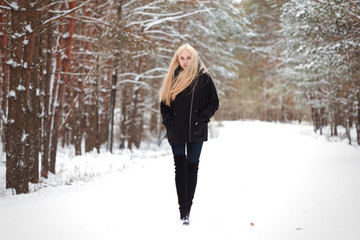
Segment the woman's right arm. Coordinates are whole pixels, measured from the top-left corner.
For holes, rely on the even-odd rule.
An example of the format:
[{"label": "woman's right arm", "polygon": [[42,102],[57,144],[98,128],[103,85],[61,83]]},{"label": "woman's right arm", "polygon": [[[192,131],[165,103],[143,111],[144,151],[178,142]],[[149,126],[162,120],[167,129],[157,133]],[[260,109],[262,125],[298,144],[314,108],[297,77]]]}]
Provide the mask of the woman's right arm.
[{"label": "woman's right arm", "polygon": [[170,107],[166,105],[162,100],[160,104],[160,109],[163,120],[163,124],[166,125],[167,122],[171,119],[173,115]]}]

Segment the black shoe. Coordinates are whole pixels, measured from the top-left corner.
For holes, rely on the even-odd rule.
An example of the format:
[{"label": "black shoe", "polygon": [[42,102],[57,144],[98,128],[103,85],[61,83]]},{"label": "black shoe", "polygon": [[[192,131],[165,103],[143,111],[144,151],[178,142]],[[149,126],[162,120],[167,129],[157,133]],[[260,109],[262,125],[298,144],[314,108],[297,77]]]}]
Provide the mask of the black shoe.
[{"label": "black shoe", "polygon": [[190,224],[189,216],[187,216],[181,219],[184,226],[189,226]]}]

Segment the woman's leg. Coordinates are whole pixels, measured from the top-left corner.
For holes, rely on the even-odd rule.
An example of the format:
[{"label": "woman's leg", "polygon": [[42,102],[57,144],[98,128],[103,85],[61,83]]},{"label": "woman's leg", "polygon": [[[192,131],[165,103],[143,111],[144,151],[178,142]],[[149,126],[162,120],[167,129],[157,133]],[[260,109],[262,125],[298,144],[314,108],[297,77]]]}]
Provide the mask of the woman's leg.
[{"label": "woman's leg", "polygon": [[171,145],[174,157],[175,169],[175,180],[178,199],[179,208],[180,212],[180,216],[181,220],[185,221],[188,217],[188,213],[187,192],[188,192],[187,187],[188,187],[187,180],[187,174],[188,166],[186,157],[185,152],[185,144],[182,144],[178,145]]},{"label": "woman's leg", "polygon": [[177,155],[185,155],[185,144],[180,144],[176,145],[171,145],[172,150],[174,158]]},{"label": "woman's leg", "polygon": [[187,172],[187,208],[189,215],[191,209],[192,203],[194,196],[197,183],[198,170],[199,160],[203,143],[201,142],[193,142],[191,143],[187,143],[187,152],[188,156],[187,161],[188,161]]},{"label": "woman's leg", "polygon": [[194,163],[198,163],[200,158],[202,148],[203,144],[203,142],[189,142],[191,143],[187,143],[187,156],[188,162]]}]

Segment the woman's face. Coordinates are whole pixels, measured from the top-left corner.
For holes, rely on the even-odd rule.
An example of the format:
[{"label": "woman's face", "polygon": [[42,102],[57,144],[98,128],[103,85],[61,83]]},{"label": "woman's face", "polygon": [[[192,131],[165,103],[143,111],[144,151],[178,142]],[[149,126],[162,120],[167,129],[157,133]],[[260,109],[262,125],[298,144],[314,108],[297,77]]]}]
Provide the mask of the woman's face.
[{"label": "woman's face", "polygon": [[184,69],[189,65],[191,61],[192,55],[189,51],[185,50],[184,50],[178,55],[178,59],[180,63],[180,66]]}]

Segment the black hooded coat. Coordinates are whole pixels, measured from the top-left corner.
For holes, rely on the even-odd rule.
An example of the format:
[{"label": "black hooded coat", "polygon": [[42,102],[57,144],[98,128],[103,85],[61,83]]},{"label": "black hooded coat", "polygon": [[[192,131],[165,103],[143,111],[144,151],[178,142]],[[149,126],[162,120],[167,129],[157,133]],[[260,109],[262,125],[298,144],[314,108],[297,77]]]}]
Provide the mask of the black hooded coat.
[{"label": "black hooded coat", "polygon": [[[208,123],[219,107],[219,101],[216,89],[212,80],[211,76],[202,69],[201,69],[196,78],[191,85],[177,95],[174,100],[170,102],[170,106],[168,106],[163,102],[160,103],[161,111],[163,122],[166,128],[168,141],[169,141],[170,145],[175,145],[190,142],[200,142],[207,141],[208,137]],[[175,71],[175,75],[177,75],[177,71]]]}]

